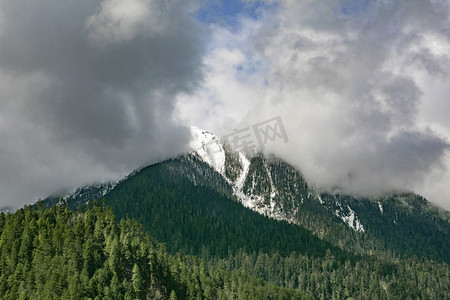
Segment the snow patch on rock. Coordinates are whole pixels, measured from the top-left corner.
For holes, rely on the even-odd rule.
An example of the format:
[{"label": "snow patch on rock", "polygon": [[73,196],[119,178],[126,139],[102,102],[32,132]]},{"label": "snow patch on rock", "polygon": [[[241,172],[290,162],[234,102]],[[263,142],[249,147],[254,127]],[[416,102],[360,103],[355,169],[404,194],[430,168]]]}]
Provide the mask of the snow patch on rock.
[{"label": "snow patch on rock", "polygon": [[378,203],[378,206],[381,213],[383,213],[383,207],[380,201],[376,202]]},{"label": "snow patch on rock", "polygon": [[348,213],[342,213],[342,211],[336,210],[336,216],[337,216],[343,220],[349,227],[358,232],[363,232],[365,231],[363,226],[360,222],[355,215],[355,212],[348,206],[347,205]]}]

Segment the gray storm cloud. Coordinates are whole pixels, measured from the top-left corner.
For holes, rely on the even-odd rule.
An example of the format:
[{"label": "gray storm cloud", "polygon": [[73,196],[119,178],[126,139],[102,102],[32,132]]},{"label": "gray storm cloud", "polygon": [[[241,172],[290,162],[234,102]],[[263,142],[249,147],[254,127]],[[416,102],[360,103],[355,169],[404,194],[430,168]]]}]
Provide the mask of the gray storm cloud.
[{"label": "gray storm cloud", "polygon": [[32,202],[59,189],[72,188],[85,183],[119,178],[140,165],[162,159],[186,150],[190,137],[186,128],[171,121],[175,97],[179,92],[187,93],[202,80],[202,60],[204,40],[207,34],[190,15],[196,4],[193,0],[180,2],[150,0],[58,1],[54,0],[34,1],[1,0],[0,6],[0,205],[18,206]]},{"label": "gray storm cloud", "polygon": [[[234,128],[256,123],[280,114],[289,134],[290,144],[274,144],[270,150],[300,168],[310,181],[325,189],[340,189],[346,192],[371,195],[396,190],[431,191],[433,186],[423,187],[431,174],[440,180],[447,178],[449,163],[446,159],[449,148],[450,128],[448,120],[443,121],[436,113],[423,114],[425,110],[447,111],[443,93],[437,96],[429,88],[431,83],[449,87],[450,53],[450,18],[448,1],[408,0],[403,1],[278,1],[276,13],[269,10],[262,12],[259,19],[242,18],[240,31],[223,28],[215,28],[215,48],[204,61],[209,67],[208,80],[197,92],[177,104],[179,118],[217,132],[228,133]],[[449,208],[449,190],[440,188],[439,197],[430,199]],[[227,92],[221,89],[221,85],[227,85]]]}]

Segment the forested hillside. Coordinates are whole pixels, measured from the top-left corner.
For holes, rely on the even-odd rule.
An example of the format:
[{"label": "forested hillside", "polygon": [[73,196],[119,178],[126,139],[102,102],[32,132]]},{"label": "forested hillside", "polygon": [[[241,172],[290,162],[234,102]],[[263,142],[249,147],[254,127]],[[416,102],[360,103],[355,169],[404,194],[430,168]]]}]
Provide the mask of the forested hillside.
[{"label": "forested hillside", "polygon": [[212,268],[196,257],[180,255],[174,256],[167,254],[164,245],[156,243],[148,234],[142,231],[142,226],[135,221],[130,220],[117,222],[110,209],[97,207],[84,212],[75,212],[63,207],[41,208],[26,207],[13,214],[0,214],[0,299],[22,299],[308,299],[297,290],[280,287],[273,283],[269,284],[242,271],[232,271],[220,266]]}]

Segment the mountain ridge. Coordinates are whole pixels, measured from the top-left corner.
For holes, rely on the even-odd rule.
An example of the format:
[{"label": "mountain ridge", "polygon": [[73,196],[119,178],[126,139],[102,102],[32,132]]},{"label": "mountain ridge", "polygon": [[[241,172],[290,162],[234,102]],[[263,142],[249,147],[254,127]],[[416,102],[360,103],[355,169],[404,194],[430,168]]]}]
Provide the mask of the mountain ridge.
[{"label": "mountain ridge", "polygon": [[[450,261],[449,254],[442,250],[450,248],[449,235],[449,213],[433,206],[423,197],[410,193],[388,194],[373,198],[321,192],[308,184],[300,171],[273,155],[267,156],[261,153],[251,156],[233,150],[230,146],[212,133],[193,128],[192,152],[149,166],[162,165],[171,165],[178,177],[188,179],[194,186],[205,185],[210,189],[226,195],[248,208],[264,216],[280,221],[285,221],[305,228],[321,239],[329,242],[345,250],[350,250],[360,254],[377,254],[383,256],[395,256],[405,252],[408,256],[416,254],[416,250],[407,250],[417,248],[423,243],[432,244],[418,254],[444,261]],[[99,185],[82,189],[77,193],[81,195],[98,195],[91,200],[109,196],[116,188],[117,184],[110,184],[111,189],[104,194],[105,186]],[[73,209],[89,199],[73,195],[66,198],[65,202]],[[128,180],[148,167],[143,167],[133,172],[118,183]],[[47,198],[44,203],[49,203]]]}]

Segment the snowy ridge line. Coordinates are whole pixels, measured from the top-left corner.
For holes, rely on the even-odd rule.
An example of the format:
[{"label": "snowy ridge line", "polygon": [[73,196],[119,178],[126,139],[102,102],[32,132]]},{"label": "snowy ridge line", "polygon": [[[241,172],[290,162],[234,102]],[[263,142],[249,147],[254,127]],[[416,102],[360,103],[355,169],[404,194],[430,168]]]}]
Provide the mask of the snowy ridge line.
[{"label": "snowy ridge line", "polygon": [[[51,196],[54,197],[59,198],[58,202],[54,205],[60,206],[64,205],[70,201],[79,198],[86,198],[85,196],[87,193],[90,197],[95,194],[95,198],[99,199],[105,196],[109,192],[115,188],[115,186],[121,181],[114,181],[116,182],[110,181],[112,182],[99,183],[92,185],[85,185],[65,194],[64,196]],[[93,199],[87,200],[82,203],[87,204]],[[101,189],[101,191],[96,191],[91,189]]]}]

